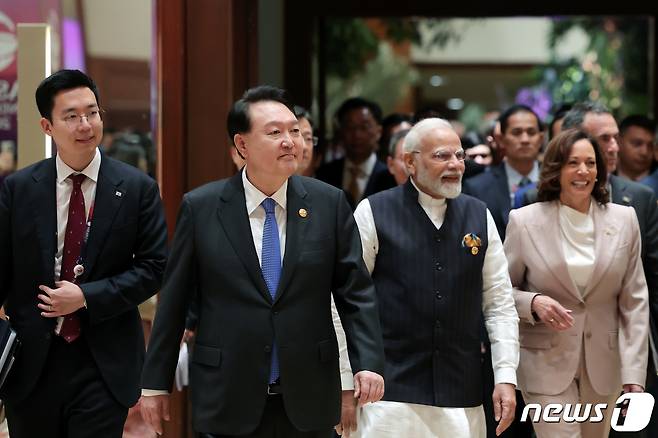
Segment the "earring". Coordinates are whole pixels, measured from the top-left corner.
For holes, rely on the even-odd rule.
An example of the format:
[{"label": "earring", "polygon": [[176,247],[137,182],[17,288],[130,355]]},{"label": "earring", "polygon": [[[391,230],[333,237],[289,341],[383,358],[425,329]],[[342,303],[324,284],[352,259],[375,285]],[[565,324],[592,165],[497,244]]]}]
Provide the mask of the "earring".
[{"label": "earring", "polygon": [[598,178],[595,178],[595,182],[598,182]]}]

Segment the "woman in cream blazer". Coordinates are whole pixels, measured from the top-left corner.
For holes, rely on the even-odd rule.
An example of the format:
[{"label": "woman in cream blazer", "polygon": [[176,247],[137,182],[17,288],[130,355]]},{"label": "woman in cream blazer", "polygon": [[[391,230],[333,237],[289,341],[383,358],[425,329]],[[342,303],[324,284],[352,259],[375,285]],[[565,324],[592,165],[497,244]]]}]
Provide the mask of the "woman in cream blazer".
[{"label": "woman in cream blazer", "polygon": [[637,219],[633,208],[609,203],[605,161],[598,145],[583,132],[574,129],[565,131],[553,139],[547,148],[539,184],[539,202],[511,212],[504,245],[518,313],[521,320],[519,330],[521,349],[517,380],[526,404],[571,403],[572,409],[576,403],[608,403],[603,422],[568,423],[563,420],[553,423],[540,422],[533,425],[538,437],[607,437],[614,403],[621,391],[644,391],[648,348],[648,293],[640,256],[640,233]]}]

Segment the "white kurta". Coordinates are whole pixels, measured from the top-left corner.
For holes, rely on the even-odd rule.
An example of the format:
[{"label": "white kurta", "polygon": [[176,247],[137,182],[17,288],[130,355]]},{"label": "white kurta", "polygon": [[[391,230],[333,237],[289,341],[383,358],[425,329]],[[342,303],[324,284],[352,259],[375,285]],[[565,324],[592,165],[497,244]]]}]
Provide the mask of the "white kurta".
[{"label": "white kurta", "polygon": [[[448,408],[386,401],[367,405],[359,413],[359,429],[349,437],[390,437],[411,436],[418,438],[486,436],[486,425],[482,406],[471,408]],[[516,370],[519,358],[518,327],[518,317],[514,303],[504,250],[491,214],[487,211],[488,245],[483,267],[483,312],[490,339],[495,383],[510,383],[516,385]],[[373,214],[368,199],[359,204],[355,212],[355,218],[361,235],[364,261],[369,271],[373,271],[379,246]],[[438,230],[442,225],[446,210],[446,201],[435,199],[419,191],[419,203]],[[351,370],[345,367],[349,365],[344,337],[339,336],[339,347],[341,358],[341,374],[344,390],[352,388]]]}]

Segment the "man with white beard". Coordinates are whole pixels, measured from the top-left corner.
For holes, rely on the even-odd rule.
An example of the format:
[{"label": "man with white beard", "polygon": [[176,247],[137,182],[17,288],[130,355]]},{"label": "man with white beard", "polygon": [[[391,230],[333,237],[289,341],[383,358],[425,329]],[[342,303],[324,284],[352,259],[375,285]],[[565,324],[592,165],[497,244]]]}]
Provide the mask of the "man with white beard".
[{"label": "man with white beard", "polygon": [[502,244],[492,218],[484,203],[460,192],[465,155],[458,136],[447,121],[431,117],[416,124],[407,135],[404,145],[404,161],[411,178],[406,184],[368,197],[358,205],[355,215],[362,241],[364,261],[375,283],[385,350],[385,372],[386,390],[382,401],[364,406],[359,412],[356,432],[343,427],[343,435],[380,438],[406,436],[417,438],[450,437],[486,437],[486,425],[482,402],[482,371],[480,343],[480,317],[482,313],[491,339],[495,386],[493,397],[498,435],[505,430],[514,417],[516,374],[519,353],[518,322]]}]

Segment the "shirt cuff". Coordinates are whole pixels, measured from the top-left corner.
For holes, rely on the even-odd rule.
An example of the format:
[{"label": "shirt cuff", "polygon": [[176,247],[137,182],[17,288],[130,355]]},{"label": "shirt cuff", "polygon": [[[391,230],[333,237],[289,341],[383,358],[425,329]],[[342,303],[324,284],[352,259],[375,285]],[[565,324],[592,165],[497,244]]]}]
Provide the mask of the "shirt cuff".
[{"label": "shirt cuff", "polygon": [[352,374],[350,373],[341,373],[341,387],[343,391],[350,390],[354,390],[354,378]]},{"label": "shirt cuff", "polygon": [[142,396],[149,396],[164,395],[168,395],[169,393],[168,391],[162,390],[142,389]]},{"label": "shirt cuff", "polygon": [[494,384],[506,383],[510,384],[517,385],[516,370],[511,367],[503,367],[505,368],[494,369]]}]

